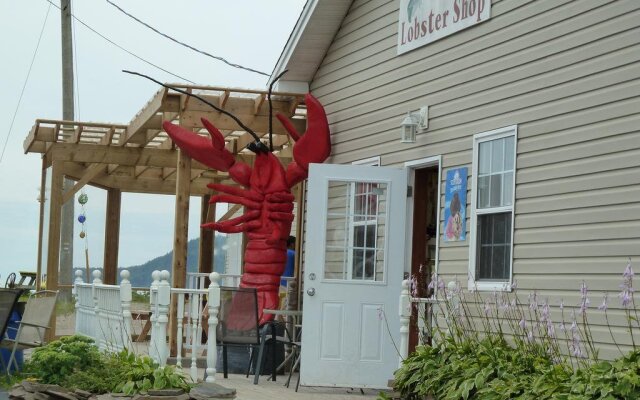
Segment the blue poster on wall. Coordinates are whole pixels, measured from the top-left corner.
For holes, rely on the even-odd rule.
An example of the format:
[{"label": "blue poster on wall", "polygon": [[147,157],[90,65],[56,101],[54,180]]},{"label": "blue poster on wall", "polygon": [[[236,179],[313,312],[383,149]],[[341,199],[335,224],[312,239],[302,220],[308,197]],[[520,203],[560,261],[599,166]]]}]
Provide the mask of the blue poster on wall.
[{"label": "blue poster on wall", "polygon": [[449,242],[466,240],[466,230],[465,226],[466,216],[467,171],[467,168],[458,168],[447,171],[445,190],[445,209],[444,218],[445,224],[444,237],[444,241]]}]

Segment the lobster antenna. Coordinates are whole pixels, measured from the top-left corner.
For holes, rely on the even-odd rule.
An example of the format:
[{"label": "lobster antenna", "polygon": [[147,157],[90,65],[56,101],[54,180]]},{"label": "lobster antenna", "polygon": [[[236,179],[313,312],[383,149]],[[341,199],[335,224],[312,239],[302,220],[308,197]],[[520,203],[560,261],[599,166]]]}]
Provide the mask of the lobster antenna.
[{"label": "lobster antenna", "polygon": [[[184,90],[162,83],[159,81],[146,75],[137,72],[126,70],[122,70],[122,72],[129,74],[140,76],[150,80],[159,85],[164,87],[197,99],[210,106],[216,110],[228,116],[234,120],[238,125],[250,134],[257,142],[261,144],[260,140],[256,133],[244,124],[234,115],[216,106],[210,102],[199,96],[188,92]],[[259,144],[257,148],[260,148]]]},{"label": "lobster antenna", "polygon": [[272,138],[273,134],[272,121],[272,102],[271,97],[273,86],[282,76],[288,72],[288,70],[284,70],[270,83],[269,88],[268,94],[269,112],[269,148],[270,152],[273,152],[273,142]]}]

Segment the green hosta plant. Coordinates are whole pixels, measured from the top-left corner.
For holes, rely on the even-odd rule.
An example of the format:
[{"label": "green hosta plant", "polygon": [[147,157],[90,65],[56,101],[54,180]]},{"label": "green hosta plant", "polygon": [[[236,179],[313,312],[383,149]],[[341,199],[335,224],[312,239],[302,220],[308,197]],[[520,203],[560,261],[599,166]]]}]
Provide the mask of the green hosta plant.
[{"label": "green hosta plant", "polygon": [[188,382],[189,378],[174,366],[159,367],[149,356],[138,356],[125,350],[117,354],[113,355],[107,364],[119,369],[118,382],[113,391],[131,395],[138,393],[144,393],[151,389],[158,389],[179,388],[189,392],[190,386]]}]

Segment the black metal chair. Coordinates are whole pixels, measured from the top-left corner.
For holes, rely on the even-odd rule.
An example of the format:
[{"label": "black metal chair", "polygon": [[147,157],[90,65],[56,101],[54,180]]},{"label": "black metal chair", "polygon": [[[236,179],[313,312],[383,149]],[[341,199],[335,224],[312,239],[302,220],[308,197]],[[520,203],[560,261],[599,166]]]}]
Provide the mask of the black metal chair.
[{"label": "black metal chair", "polygon": [[[257,348],[260,344],[260,335],[258,321],[258,315],[257,294],[255,289],[249,288],[221,287],[221,303],[218,316],[217,337],[218,345],[222,347],[223,361],[223,368],[224,378],[228,378],[228,346],[234,346],[249,347],[253,356],[253,349]],[[247,369],[247,378],[250,371],[252,359],[251,356]]]}]

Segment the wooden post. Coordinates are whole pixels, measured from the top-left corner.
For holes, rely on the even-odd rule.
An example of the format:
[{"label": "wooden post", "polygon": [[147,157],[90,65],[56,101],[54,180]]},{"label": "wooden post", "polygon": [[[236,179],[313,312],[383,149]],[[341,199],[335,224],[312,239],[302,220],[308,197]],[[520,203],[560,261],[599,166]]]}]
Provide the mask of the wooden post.
[{"label": "wooden post", "polygon": [[[191,160],[189,156],[181,150],[178,150],[178,159],[176,175],[176,190],[175,219],[173,256],[172,271],[172,287],[177,288],[185,288],[186,283],[188,227],[191,174]],[[177,346],[177,320],[176,315],[177,300],[173,299],[171,303],[170,322],[169,326],[170,350],[172,356],[176,356]]]},{"label": "wooden post", "polygon": [[42,158],[41,183],[39,199],[40,205],[39,228],[38,238],[37,261],[36,284],[36,289],[37,291],[41,290],[42,282],[42,264],[43,242],[46,239],[43,237],[44,231],[44,224],[50,221],[44,221],[45,208],[47,192],[46,188],[47,178],[47,169],[45,157]]},{"label": "wooden post", "polygon": [[[63,181],[63,177],[61,170],[63,166],[61,161],[54,161],[52,164],[52,170],[51,191],[48,240],[47,257],[47,272],[46,285],[48,290],[58,291],[58,281],[60,254],[61,224]],[[53,314],[48,332],[50,339],[55,337],[56,319],[55,314]]]},{"label": "wooden post", "polygon": [[[198,272],[203,273],[211,273],[214,268],[214,254],[213,249],[215,236],[213,230],[209,229],[203,229],[201,226],[200,230],[199,253],[199,259]],[[216,208],[216,204],[210,205],[209,202],[211,195],[203,195],[201,203],[201,218],[200,220],[201,224],[207,223],[215,220]]]},{"label": "wooden post", "polygon": [[118,261],[119,237],[120,225],[121,203],[121,191],[118,189],[109,189],[107,193],[107,197],[105,233],[104,256],[103,268],[104,270],[104,282],[107,284],[115,285],[116,281]]}]

